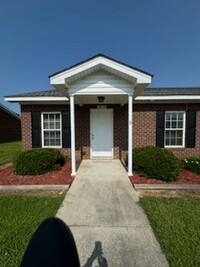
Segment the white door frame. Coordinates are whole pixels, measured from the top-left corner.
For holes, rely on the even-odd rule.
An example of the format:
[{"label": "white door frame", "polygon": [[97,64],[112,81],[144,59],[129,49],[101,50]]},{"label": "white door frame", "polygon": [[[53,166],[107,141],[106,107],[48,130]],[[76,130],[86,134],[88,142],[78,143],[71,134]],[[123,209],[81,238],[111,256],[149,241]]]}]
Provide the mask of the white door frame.
[{"label": "white door frame", "polygon": [[[113,120],[113,109],[90,109],[90,157],[91,159],[96,158],[104,158],[113,159],[113,154],[114,138],[114,134],[113,127],[114,129]],[[111,135],[111,146],[112,148],[110,152],[108,151],[96,152],[92,150],[92,144],[94,140],[92,139],[94,138],[93,133],[93,127],[95,127],[93,123],[94,117],[93,117],[96,112],[96,115],[99,111],[99,113],[103,111],[109,111],[111,115],[111,120],[112,120],[110,125]],[[106,135],[106,132],[105,133]]]}]

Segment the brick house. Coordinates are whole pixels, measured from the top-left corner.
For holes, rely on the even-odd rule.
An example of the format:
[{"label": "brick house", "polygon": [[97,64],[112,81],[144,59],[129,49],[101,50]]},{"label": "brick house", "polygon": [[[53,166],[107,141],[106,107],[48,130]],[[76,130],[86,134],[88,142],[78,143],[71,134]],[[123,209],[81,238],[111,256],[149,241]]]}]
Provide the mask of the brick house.
[{"label": "brick house", "polygon": [[15,141],[21,140],[21,121],[20,116],[12,111],[6,107],[4,105],[0,104],[0,143]]},{"label": "brick house", "polygon": [[71,157],[72,167],[72,175],[76,175],[76,160],[86,159],[103,158],[125,159],[128,154],[128,174],[132,175],[132,148],[147,145],[165,147],[173,151],[175,155],[181,158],[190,155],[196,155],[200,153],[200,107],[200,88],[147,88],[154,76],[146,72],[100,54],[49,76],[51,85],[56,89],[15,95],[5,97],[5,101],[21,103],[22,133],[23,148],[28,149],[38,147],[52,147],[61,149]]}]

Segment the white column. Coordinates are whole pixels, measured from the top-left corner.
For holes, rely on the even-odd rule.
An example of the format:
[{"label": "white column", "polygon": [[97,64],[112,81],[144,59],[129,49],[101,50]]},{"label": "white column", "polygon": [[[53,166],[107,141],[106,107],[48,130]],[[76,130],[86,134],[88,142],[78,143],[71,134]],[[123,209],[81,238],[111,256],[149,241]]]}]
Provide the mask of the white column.
[{"label": "white column", "polygon": [[75,147],[75,115],[74,100],[74,96],[70,96],[70,118],[71,134],[71,157],[72,171],[71,176],[75,176],[76,174],[76,164]]},{"label": "white column", "polygon": [[132,121],[133,105],[133,99],[132,95],[129,95],[128,98],[128,175],[131,176],[132,174]]}]

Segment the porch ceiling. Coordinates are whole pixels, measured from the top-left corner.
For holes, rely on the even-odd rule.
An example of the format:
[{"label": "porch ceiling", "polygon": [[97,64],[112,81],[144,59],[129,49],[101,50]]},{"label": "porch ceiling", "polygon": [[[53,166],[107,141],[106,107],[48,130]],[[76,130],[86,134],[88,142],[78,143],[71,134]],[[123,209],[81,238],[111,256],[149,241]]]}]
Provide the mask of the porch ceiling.
[{"label": "porch ceiling", "polygon": [[128,103],[128,95],[105,95],[104,102],[102,103],[99,102],[98,97],[97,95],[92,95],[88,96],[84,95],[79,95],[75,96],[75,103],[80,105],[81,106],[87,104],[96,104],[101,105],[114,104],[118,104],[123,105]]}]

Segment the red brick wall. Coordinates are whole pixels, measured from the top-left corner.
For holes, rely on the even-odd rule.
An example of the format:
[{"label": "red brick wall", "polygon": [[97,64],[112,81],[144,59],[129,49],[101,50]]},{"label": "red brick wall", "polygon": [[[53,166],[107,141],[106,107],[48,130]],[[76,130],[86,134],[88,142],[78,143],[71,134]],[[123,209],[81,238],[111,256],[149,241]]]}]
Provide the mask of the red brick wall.
[{"label": "red brick wall", "polygon": [[[31,121],[31,112],[34,111],[42,112],[49,111],[67,111],[69,108],[69,106],[65,105],[22,105],[21,108],[21,117],[22,133],[22,137],[23,149],[26,150],[30,149],[32,146],[32,140]],[[68,155],[70,158],[71,154],[71,150],[69,149],[60,149],[62,150],[64,154]]]},{"label": "red brick wall", "polygon": [[[156,110],[197,110],[196,117],[197,125],[200,125],[200,104],[193,104],[189,105],[181,104],[167,104],[163,105],[159,104],[133,104],[133,147],[138,147],[147,145],[151,145],[155,146],[156,130]],[[82,105],[84,107],[76,106],[75,112],[76,126],[75,130],[76,134],[76,155],[78,160],[83,159],[90,159],[90,108],[96,108],[96,105]],[[127,154],[128,142],[128,109],[127,105],[122,106],[118,105],[108,105],[107,108],[113,108],[114,122],[114,158],[125,158]],[[32,144],[31,131],[31,111],[66,111],[70,106],[62,105],[22,105],[22,137],[24,149],[30,149]],[[175,148],[171,149],[175,155],[181,158],[187,156],[200,154],[200,128],[196,127],[196,148]],[[66,154],[70,156],[70,149],[63,149]]]},{"label": "red brick wall", "polygon": [[0,143],[6,142],[15,141],[21,140],[21,121],[11,115],[5,111],[0,108]]},{"label": "red brick wall", "polygon": [[192,110],[196,111],[196,148],[170,148],[177,157],[182,158],[192,155],[200,155],[200,104],[134,104],[133,109],[134,107],[133,118],[133,147],[138,147],[146,145],[150,145],[155,146],[156,136],[156,111],[161,110],[167,110],[171,111],[172,110],[183,111]]},{"label": "red brick wall", "polygon": [[[96,105],[84,105],[81,107],[77,105],[75,109],[75,121],[76,119],[75,127],[76,149],[76,154],[77,160],[90,158],[90,108],[96,108]],[[108,108],[113,108],[114,120],[114,158],[125,158],[127,151],[127,138],[128,134],[127,127],[127,105],[122,107],[119,105],[109,105]],[[31,111],[63,111],[70,107],[68,107],[65,105],[24,105],[21,107],[22,119],[22,132],[23,148],[26,150],[31,148],[32,144],[31,121]],[[70,157],[70,149],[68,149],[67,153]]]}]

